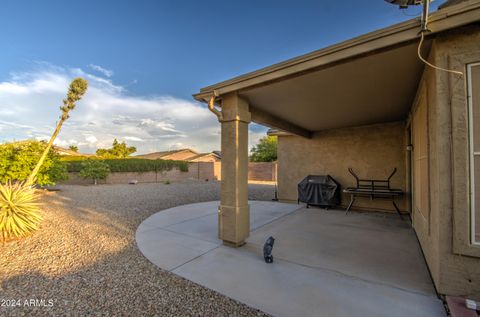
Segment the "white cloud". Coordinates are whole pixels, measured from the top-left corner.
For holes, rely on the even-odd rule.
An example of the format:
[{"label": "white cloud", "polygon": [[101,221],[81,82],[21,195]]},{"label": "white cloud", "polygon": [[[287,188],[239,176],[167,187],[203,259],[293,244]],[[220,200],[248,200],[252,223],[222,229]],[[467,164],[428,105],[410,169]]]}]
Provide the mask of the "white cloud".
[{"label": "white cloud", "polygon": [[[65,122],[56,144],[62,146],[77,145],[81,152],[94,153],[98,147],[109,147],[115,138],[135,145],[139,154],[149,152],[189,147],[204,152],[220,149],[220,126],[216,118],[205,106],[193,101],[167,96],[146,97],[130,95],[125,88],[113,83],[111,79],[92,75],[79,68],[64,68],[45,63],[41,63],[40,68],[32,72],[11,74],[9,79],[0,83],[0,142],[30,138],[49,139],[60,114],[58,109],[72,79],[80,76],[89,80],[89,87],[84,97],[72,112],[69,120]],[[265,131],[256,127],[250,134],[250,147],[261,137],[265,135]]]},{"label": "white cloud", "polygon": [[4,93],[15,94],[23,94],[28,93],[28,90],[24,87],[13,82],[13,83],[8,82],[4,82],[0,84],[0,93],[6,94]]},{"label": "white cloud", "polygon": [[102,67],[98,65],[93,64],[89,64],[89,66],[90,68],[103,74],[104,76],[108,77],[112,77],[114,73],[113,71]]},{"label": "white cloud", "polygon": [[124,137],[123,138],[123,139],[129,141],[140,142],[144,141],[144,140],[138,137],[130,136],[126,136]]},{"label": "white cloud", "polygon": [[85,142],[86,141],[89,143],[93,144],[97,143],[98,139],[94,136],[89,136],[85,138]]},{"label": "white cloud", "polygon": [[60,138],[56,138],[54,144],[61,147],[67,148],[72,145],[77,145],[80,143],[74,139],[66,140]]},{"label": "white cloud", "polygon": [[[6,82],[0,82],[0,94],[5,95],[26,95],[32,93],[42,94],[57,93],[61,92],[64,85],[68,85],[67,79],[61,74],[53,73],[49,71],[45,71],[42,75],[42,77],[35,76],[35,74],[26,73],[18,74],[14,74],[12,77],[12,81]],[[26,81],[30,84],[27,86],[23,85]]]}]

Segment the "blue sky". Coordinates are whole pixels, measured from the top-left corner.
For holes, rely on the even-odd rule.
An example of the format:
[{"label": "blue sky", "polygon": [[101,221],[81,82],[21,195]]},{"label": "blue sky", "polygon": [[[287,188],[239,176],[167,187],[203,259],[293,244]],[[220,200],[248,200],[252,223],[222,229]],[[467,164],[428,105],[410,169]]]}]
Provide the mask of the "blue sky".
[{"label": "blue sky", "polygon": [[[2,2],[0,15],[0,141],[28,138],[47,138],[57,117],[57,109],[69,80],[76,75],[89,78],[92,88],[60,135],[59,145],[77,144],[84,152],[93,152],[97,146],[107,146],[115,136],[136,146],[141,153],[189,146],[201,151],[219,150],[219,127],[213,116],[191,98],[191,94],[196,92],[202,87],[399,22],[412,18],[420,13],[421,7],[416,7],[403,11],[381,0],[355,1],[283,1],[279,0],[197,1],[124,0],[108,1],[30,1],[14,0]],[[252,125],[251,144],[264,134],[265,129]],[[434,1],[430,10],[434,10],[442,1]]]}]

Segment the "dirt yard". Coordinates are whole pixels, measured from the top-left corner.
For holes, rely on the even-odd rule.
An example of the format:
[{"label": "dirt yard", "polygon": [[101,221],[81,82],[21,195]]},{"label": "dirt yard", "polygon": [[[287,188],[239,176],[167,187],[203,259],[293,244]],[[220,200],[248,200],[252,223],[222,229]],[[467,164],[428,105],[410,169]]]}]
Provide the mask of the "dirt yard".
[{"label": "dirt yard", "polygon": [[[42,199],[44,220],[39,231],[27,238],[0,246],[0,316],[78,315],[127,316],[155,315],[162,316],[264,316],[263,313],[158,268],[141,255],[135,244],[135,231],[139,224],[151,214],[178,205],[219,199],[219,182],[197,183],[80,186],[60,186],[58,192],[45,192]],[[250,199],[269,200],[273,197],[273,185],[250,184]]]}]

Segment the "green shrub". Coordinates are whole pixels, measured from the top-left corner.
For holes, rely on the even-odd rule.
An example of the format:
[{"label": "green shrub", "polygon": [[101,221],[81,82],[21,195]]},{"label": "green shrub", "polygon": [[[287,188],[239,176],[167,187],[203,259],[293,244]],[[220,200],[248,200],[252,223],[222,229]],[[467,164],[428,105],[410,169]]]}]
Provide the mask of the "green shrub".
[{"label": "green shrub", "polygon": [[93,180],[95,185],[97,184],[97,180],[102,179],[106,179],[110,171],[109,165],[101,160],[89,159],[81,162],[81,168],[79,172],[79,175],[85,178],[89,178]]},{"label": "green shrub", "polygon": [[[175,167],[184,172],[188,172],[188,162],[183,161],[163,160],[153,160],[137,158],[127,158],[123,159],[108,159],[102,160],[108,165],[111,172],[135,172],[139,173],[150,172],[159,172],[172,170]],[[83,157],[64,157],[62,159],[67,166],[68,172],[79,172],[82,168],[82,163],[87,159]]]},{"label": "green shrub", "polygon": [[141,172],[139,173],[145,172],[156,171],[156,164],[154,160],[140,159],[130,158],[132,159],[108,159],[104,161],[110,166],[112,172]]},{"label": "green shrub", "polygon": [[[46,142],[29,140],[27,141],[0,144],[0,183],[7,183],[7,181],[22,181],[27,180],[43,153],[47,146]],[[48,153],[35,179],[36,184],[41,185],[54,185],[57,181],[67,179],[68,177],[66,165],[60,161],[60,157],[50,148]]]},{"label": "green shrub", "polygon": [[156,165],[156,171],[159,172],[172,170],[175,167],[179,169],[180,171],[184,172],[188,172],[188,162],[184,161],[167,160],[163,160],[159,159],[158,160],[154,160],[154,161]]}]

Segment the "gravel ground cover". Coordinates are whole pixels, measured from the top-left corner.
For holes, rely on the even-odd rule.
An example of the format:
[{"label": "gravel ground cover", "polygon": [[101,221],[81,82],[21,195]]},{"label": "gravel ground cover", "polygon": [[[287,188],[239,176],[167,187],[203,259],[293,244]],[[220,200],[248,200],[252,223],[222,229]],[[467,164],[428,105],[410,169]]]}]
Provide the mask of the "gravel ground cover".
[{"label": "gravel ground cover", "polygon": [[[143,257],[135,243],[135,231],[139,224],[151,214],[178,205],[219,199],[219,182],[203,183],[145,184],[132,185],[59,186],[60,191],[43,193],[42,199],[44,220],[39,231],[25,239],[0,245],[0,316],[39,316],[43,315],[96,316],[266,316],[263,313],[156,267]],[[273,186],[253,184],[249,185],[250,199],[269,200],[273,197]]]}]

